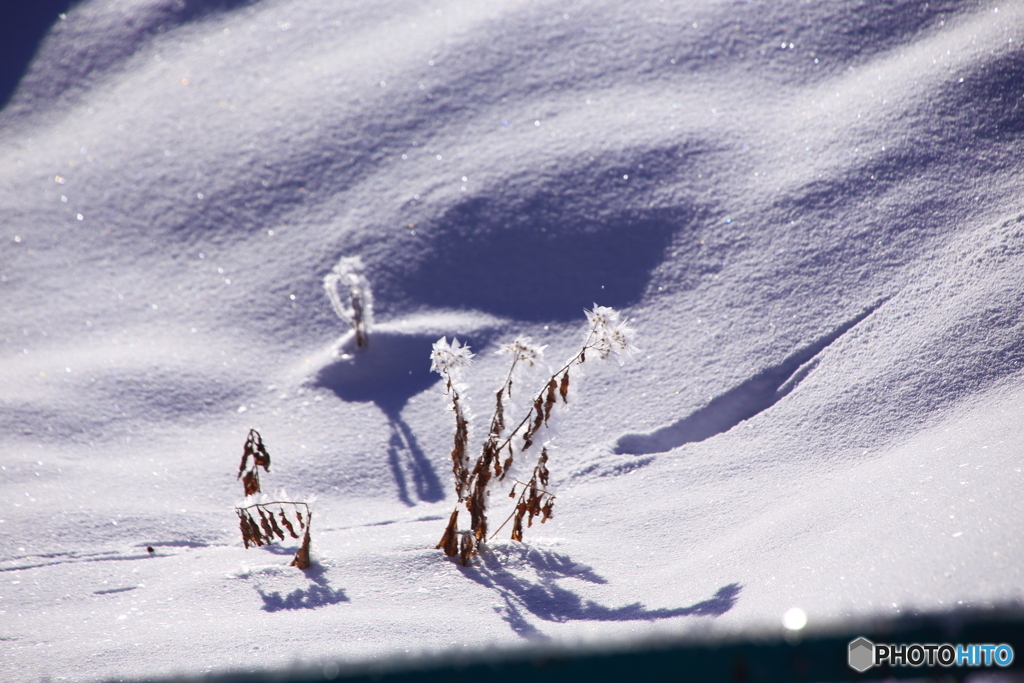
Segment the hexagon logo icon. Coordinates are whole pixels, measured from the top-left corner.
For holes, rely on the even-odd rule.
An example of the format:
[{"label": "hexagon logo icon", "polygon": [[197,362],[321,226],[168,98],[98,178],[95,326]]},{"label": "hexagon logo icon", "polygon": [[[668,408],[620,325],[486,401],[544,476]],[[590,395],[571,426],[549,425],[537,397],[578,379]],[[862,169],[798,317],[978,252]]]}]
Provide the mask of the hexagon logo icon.
[{"label": "hexagon logo icon", "polygon": [[873,665],[874,653],[874,644],[870,641],[863,637],[860,637],[849,643],[848,658],[849,666],[858,672],[862,673],[869,669]]}]

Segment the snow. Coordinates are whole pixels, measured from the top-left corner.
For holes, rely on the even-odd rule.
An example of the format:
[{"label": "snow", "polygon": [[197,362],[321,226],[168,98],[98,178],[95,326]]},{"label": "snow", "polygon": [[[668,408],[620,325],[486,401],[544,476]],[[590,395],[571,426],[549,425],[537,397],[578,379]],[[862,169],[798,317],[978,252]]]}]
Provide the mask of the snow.
[{"label": "snow", "polygon": [[[657,2],[412,2],[83,0],[54,25],[0,119],[0,667],[9,681],[117,679],[501,646],[537,639],[604,642],[656,634],[778,632],[801,610],[809,630],[850,618],[1022,600],[1024,496],[1024,207],[1021,194],[1024,7],[1014,3]],[[524,544],[498,539],[474,567],[461,568],[435,549],[454,504],[450,456],[454,422],[430,363],[431,346],[442,336],[468,343],[476,357],[464,374],[478,438],[508,364],[499,347],[528,335],[553,363],[577,351],[585,313],[595,305],[615,307],[636,331],[636,351],[626,363],[588,363],[550,450],[555,518],[526,530]],[[232,508],[242,500],[236,467],[249,427],[258,428],[274,460],[263,486],[313,503],[313,569],[288,568],[295,545],[244,550]],[[375,323],[364,351],[334,312],[321,283],[341,257],[360,257],[373,292]]]}]

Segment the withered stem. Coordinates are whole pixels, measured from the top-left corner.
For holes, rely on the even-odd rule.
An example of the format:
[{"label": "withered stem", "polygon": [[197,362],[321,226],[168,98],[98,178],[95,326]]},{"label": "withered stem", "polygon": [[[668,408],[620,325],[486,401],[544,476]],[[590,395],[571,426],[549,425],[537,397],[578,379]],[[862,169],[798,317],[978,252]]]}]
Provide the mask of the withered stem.
[{"label": "withered stem", "polygon": [[[525,487],[517,500],[512,512],[494,532],[489,538],[488,540],[493,540],[495,537],[501,530],[516,514],[518,510],[518,506],[523,502],[528,490],[529,490],[530,484],[522,484],[522,482],[518,482]],[[550,500],[554,500],[558,497],[546,491],[538,488],[541,493],[549,496]],[[536,475],[536,467],[535,469],[535,477]]]},{"label": "withered stem", "polygon": [[594,334],[592,330],[590,337],[579,352],[563,365],[560,369],[553,373],[538,394],[526,415],[516,428],[510,432],[509,436],[499,445],[498,450],[505,448],[523,426],[530,421],[534,413],[533,405],[536,403],[536,398],[542,398],[547,391],[548,383],[560,374],[568,370],[588,349],[592,348],[589,344]]},{"label": "withered stem", "polygon": [[301,505],[307,509],[307,514],[309,510],[309,507],[307,503],[294,501],[267,501],[269,502],[256,503],[243,507],[235,508],[239,510],[247,510],[256,507],[265,507],[271,505],[282,505],[287,504],[296,506]]}]

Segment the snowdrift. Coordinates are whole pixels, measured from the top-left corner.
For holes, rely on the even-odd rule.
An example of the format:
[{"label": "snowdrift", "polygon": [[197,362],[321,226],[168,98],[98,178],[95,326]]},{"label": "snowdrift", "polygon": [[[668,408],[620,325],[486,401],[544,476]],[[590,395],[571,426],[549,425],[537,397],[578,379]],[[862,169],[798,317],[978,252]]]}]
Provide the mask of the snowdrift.
[{"label": "snowdrift", "polygon": [[[1024,508],[1024,193],[1024,8],[1012,3],[726,1],[611,3],[84,0],[53,26],[0,117],[0,660],[10,679],[136,677],[509,644],[525,639],[605,641],[642,635],[781,629],[781,614],[795,606],[807,611],[809,628],[849,618],[1021,600]],[[526,530],[525,544],[496,539],[486,560],[462,569],[434,549],[455,500],[449,473],[452,425],[427,357],[439,336],[469,341],[478,358],[468,379],[478,440],[505,367],[494,350],[517,335],[531,335],[555,365],[576,350],[585,307],[620,308],[637,330],[640,352],[625,366],[590,367],[551,451],[556,517]],[[243,550],[231,508],[241,499],[235,465],[249,427],[258,428],[275,460],[264,485],[316,500],[313,549],[319,564],[304,573],[285,566],[295,547]],[[335,316],[320,284],[340,256],[360,256],[373,289],[377,320],[367,352],[347,353],[346,328]]]}]

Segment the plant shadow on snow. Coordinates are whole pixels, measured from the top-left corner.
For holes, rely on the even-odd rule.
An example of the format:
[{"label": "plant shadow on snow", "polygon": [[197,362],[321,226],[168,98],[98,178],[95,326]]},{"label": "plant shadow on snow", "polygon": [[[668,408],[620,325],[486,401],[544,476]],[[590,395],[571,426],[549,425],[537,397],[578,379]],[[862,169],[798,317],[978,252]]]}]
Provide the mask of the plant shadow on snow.
[{"label": "plant shadow on snow", "polygon": [[740,423],[771,407],[791,392],[818,365],[817,357],[822,351],[880,307],[888,299],[882,299],[827,334],[795,352],[778,364],[768,368],[737,386],[716,397],[705,406],[676,422],[646,434],[625,434],[619,438],[614,449],[615,454],[647,455],[666,452],[688,443],[699,442],[729,430]]},{"label": "plant shadow on snow", "polygon": [[297,589],[283,597],[279,591],[268,592],[259,587],[255,588],[264,602],[262,609],[268,612],[275,612],[285,610],[312,609],[350,601],[342,589],[332,588],[326,577],[326,570],[321,566],[315,564],[302,572],[312,581],[306,589]]},{"label": "plant shadow on snow", "polygon": [[401,413],[409,399],[427,389],[440,378],[429,370],[429,354],[433,340],[422,335],[372,334],[367,348],[354,354],[342,356],[335,362],[324,367],[316,374],[315,385],[329,389],[345,402],[372,402],[385,414],[391,429],[387,450],[388,463],[396,482],[399,499],[411,507],[416,501],[435,502],[444,499],[443,488],[436,472]]},{"label": "plant shadow on snow", "polygon": [[[638,602],[619,607],[608,607],[589,600],[584,600],[577,594],[558,585],[557,579],[574,578],[590,583],[605,584],[606,580],[588,567],[580,566],[564,554],[524,546],[515,561],[509,563],[507,558],[500,558],[492,551],[485,552],[475,565],[459,568],[466,577],[497,592],[505,602],[504,608],[496,608],[515,633],[525,639],[547,639],[545,635],[529,622],[523,610],[545,621],[560,623],[571,621],[651,621],[686,616],[722,616],[734,606],[743,587],[736,583],[723,586],[710,598],[686,607],[648,609]],[[537,576],[537,581],[528,580],[510,571],[508,566],[533,569]]]},{"label": "plant shadow on snow", "polygon": [[[437,337],[420,334],[408,334],[380,331],[371,333],[368,348],[355,353],[342,355],[335,361],[321,368],[314,381],[316,386],[329,389],[345,402],[372,402],[385,414],[392,430],[387,446],[388,463],[396,482],[399,498],[405,504],[412,507],[417,501],[436,502],[445,499],[444,489],[433,465],[420,446],[411,428],[400,416],[409,399],[434,385],[441,377],[429,370],[431,348]],[[486,343],[487,338],[469,337],[474,345]]]}]

